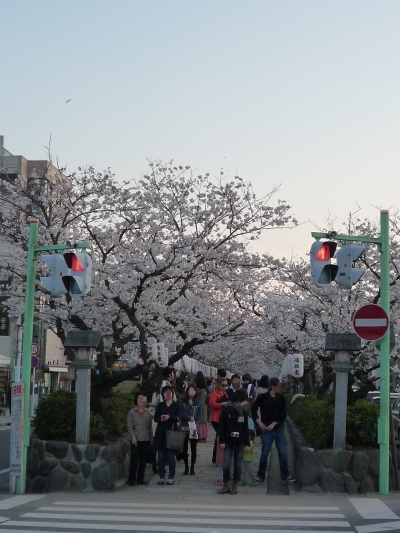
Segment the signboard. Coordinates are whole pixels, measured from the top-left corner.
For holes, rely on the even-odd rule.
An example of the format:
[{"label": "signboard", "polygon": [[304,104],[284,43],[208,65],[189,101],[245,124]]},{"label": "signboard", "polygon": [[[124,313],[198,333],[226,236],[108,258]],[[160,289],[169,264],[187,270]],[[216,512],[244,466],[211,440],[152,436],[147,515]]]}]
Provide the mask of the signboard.
[{"label": "signboard", "polygon": [[38,344],[36,343],[32,343],[31,351],[31,355],[33,356],[37,356],[40,352],[40,348]]},{"label": "signboard", "polygon": [[24,383],[14,383],[11,388],[11,412],[12,418],[11,425],[10,448],[10,474],[16,476],[21,476],[22,472],[23,450],[24,424]]},{"label": "signboard", "polygon": [[389,325],[389,319],[385,310],[379,305],[370,304],[362,307],[355,312],[353,319],[353,325],[355,333],[364,340],[371,341],[375,341],[382,338],[387,332]]},{"label": "signboard", "polygon": [[31,358],[31,368],[36,368],[39,364],[39,360],[37,356],[36,355],[32,355]]}]

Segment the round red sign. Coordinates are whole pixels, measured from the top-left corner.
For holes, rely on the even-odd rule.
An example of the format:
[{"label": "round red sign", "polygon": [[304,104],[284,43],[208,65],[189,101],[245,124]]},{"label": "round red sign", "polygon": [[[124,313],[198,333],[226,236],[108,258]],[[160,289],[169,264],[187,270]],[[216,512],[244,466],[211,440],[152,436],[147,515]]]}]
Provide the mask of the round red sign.
[{"label": "round red sign", "polygon": [[356,334],[364,340],[373,341],[381,339],[387,331],[389,326],[389,319],[385,310],[379,305],[370,304],[362,307],[355,312],[353,319],[353,326]]}]

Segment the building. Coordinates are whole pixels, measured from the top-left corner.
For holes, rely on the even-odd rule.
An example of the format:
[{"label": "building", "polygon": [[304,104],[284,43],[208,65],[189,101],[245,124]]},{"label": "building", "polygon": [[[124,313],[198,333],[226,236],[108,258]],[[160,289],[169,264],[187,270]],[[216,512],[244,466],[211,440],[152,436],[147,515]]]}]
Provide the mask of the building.
[{"label": "building", "polygon": [[[34,322],[33,345],[39,360],[37,368],[32,370],[33,378],[32,394],[33,398],[32,404],[34,408],[41,395],[63,388],[69,390],[71,386],[71,378],[75,379],[69,371],[62,344],[59,338],[51,331],[47,329],[43,323]],[[1,305],[5,298],[1,293],[9,287],[13,280],[11,276],[7,276],[0,280],[0,350],[0,354],[15,361],[18,353],[22,351],[22,324],[21,317],[10,317],[7,308]],[[12,155],[4,146],[4,137],[0,134],[0,174],[7,175],[9,179],[23,174],[28,180],[32,177],[43,176],[48,173],[59,171],[47,160],[29,160],[21,155]],[[0,259],[7,251],[8,245],[0,240]],[[0,382],[2,376],[0,368]],[[4,190],[0,192],[7,194]]]}]

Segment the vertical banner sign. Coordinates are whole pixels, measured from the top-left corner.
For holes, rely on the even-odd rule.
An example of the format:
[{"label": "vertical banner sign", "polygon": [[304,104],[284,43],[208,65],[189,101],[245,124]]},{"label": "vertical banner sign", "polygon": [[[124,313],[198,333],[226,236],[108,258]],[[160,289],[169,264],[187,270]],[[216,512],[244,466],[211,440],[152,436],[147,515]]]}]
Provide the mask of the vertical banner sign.
[{"label": "vertical banner sign", "polygon": [[11,392],[11,412],[12,416],[10,444],[10,474],[16,476],[21,476],[22,472],[23,448],[24,413],[24,383],[16,383],[12,385]]}]

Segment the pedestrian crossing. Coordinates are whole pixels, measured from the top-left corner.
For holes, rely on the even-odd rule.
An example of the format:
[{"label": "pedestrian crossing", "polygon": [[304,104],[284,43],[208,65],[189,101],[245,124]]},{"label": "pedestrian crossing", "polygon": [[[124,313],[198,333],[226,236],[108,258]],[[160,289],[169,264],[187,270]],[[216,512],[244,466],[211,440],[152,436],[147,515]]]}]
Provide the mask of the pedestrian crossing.
[{"label": "pedestrian crossing", "polygon": [[35,511],[22,514],[18,520],[8,520],[0,524],[0,533],[40,532],[47,533],[82,533],[92,531],[100,532],[121,531],[136,533],[142,532],[165,533],[239,533],[243,532],[258,533],[319,533],[355,533],[337,506],[286,506],[208,505],[191,504],[186,508],[185,504],[135,503],[75,502],[58,501],[46,506],[38,507]]}]

